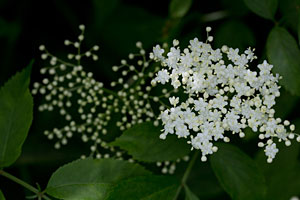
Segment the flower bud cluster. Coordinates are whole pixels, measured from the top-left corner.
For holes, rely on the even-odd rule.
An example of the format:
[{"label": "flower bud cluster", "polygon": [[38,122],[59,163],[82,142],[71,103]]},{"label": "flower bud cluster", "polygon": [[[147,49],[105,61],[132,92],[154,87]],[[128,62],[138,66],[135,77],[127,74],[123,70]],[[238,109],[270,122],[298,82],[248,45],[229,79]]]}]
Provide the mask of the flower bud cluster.
[{"label": "flower bud cluster", "polygon": [[[152,61],[146,58],[146,54],[141,42],[136,43],[138,53],[128,55],[128,60],[121,60],[120,66],[113,66],[112,70],[121,74],[117,80],[110,83],[110,87],[105,87],[103,83],[95,79],[92,72],[86,72],[81,64],[82,58],[91,58],[96,61],[99,57],[94,53],[99,50],[98,45],[83,53],[81,51],[81,46],[84,39],[85,26],[80,25],[81,34],[78,37],[78,41],[73,42],[69,40],[64,41],[64,45],[75,47],[77,54],[67,54],[67,61],[58,58],[49,52],[43,44],[39,48],[42,53],[41,58],[44,60],[49,59],[49,65],[41,69],[40,72],[45,78],[40,82],[33,83],[32,95],[41,94],[43,97],[43,103],[38,107],[39,111],[50,111],[58,112],[64,120],[62,127],[55,127],[51,130],[45,130],[44,133],[50,140],[56,140],[54,147],[58,149],[67,144],[74,135],[81,138],[84,143],[90,144],[90,151],[93,156],[97,158],[106,158],[113,157],[123,159],[128,156],[122,151],[108,145],[111,140],[119,134],[111,133],[115,136],[107,136],[110,132],[109,127],[117,126],[120,131],[124,131],[134,125],[140,123],[147,121],[154,121],[154,125],[159,125],[158,116],[160,110],[167,109],[163,100],[167,100],[174,91],[162,90],[159,96],[153,94],[150,82],[154,75],[160,68],[150,65]],[[165,161],[157,164],[161,168],[163,173],[174,173],[176,166],[176,162]],[[130,162],[135,162],[131,158]],[[87,157],[83,154],[82,158]],[[178,162],[182,160],[187,159],[179,159]]]},{"label": "flower bud cluster", "polygon": [[220,49],[215,49],[209,44],[213,39],[208,33],[212,29],[207,29],[207,33],[208,38],[206,42],[201,42],[196,38],[190,41],[189,46],[181,51],[178,45],[178,40],[174,40],[173,45],[167,53],[158,44],[154,47],[150,57],[156,61],[160,62],[163,68],[158,72],[152,82],[152,86],[158,83],[165,84],[170,83],[175,89],[179,88],[183,88],[188,97],[180,99],[174,96],[169,98],[170,103],[172,107],[161,112],[160,117],[163,123],[164,128],[160,138],[165,139],[168,134],[175,134],[179,137],[187,138],[193,149],[199,149],[202,153],[202,161],[207,161],[207,155],[215,152],[219,149],[214,145],[214,141],[222,140],[229,143],[228,131],[233,134],[237,134],[242,138],[245,136],[244,129],[249,127],[255,132],[259,132],[259,147],[263,147],[269,163],[274,159],[278,150],[275,141],[284,141],[287,146],[291,145],[291,140],[295,138],[300,142],[300,136],[296,137],[294,132],[295,128],[288,120],[283,121],[279,118],[274,118],[275,110],[272,108],[275,104],[275,98],[280,96],[278,81],[280,78],[278,74],[274,75],[271,71],[273,66],[264,61],[258,65],[255,71],[250,70],[250,64],[256,57],[253,50],[250,48],[243,52],[239,53],[239,49],[235,49],[224,46]]}]

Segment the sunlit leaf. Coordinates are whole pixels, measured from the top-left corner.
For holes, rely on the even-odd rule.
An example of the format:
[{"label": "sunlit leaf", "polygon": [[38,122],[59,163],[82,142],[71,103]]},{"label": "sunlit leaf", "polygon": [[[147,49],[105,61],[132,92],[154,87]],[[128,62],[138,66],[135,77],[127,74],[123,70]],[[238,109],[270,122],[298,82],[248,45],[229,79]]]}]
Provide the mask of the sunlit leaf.
[{"label": "sunlit leaf", "polygon": [[0,143],[0,167],[6,167],[14,163],[21,153],[21,149],[26,137],[30,127],[32,121],[33,115],[33,100],[28,88],[30,79],[31,67],[32,63],[27,67],[23,71],[18,73],[14,76],[0,88]]},{"label": "sunlit leaf", "polygon": [[96,199],[103,199],[107,193],[108,189],[112,186],[112,184],[123,179],[136,176],[147,175],[151,173],[147,171],[142,167],[137,164],[132,164],[128,162],[119,160],[107,159],[93,159],[89,158],[82,160],[78,160],[63,166],[56,171],[51,177],[48,183],[46,191],[48,194],[56,198],[69,199],[67,200]]}]

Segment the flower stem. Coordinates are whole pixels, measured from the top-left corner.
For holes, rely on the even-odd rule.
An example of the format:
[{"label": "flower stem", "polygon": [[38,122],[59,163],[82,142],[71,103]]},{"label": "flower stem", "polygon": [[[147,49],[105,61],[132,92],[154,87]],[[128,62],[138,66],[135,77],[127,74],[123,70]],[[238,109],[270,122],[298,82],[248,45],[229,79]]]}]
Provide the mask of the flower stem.
[{"label": "flower stem", "polygon": [[193,156],[189,163],[181,180],[181,184],[178,188],[174,197],[173,200],[176,200],[178,197],[180,193],[182,188],[183,188],[186,183],[187,180],[194,165],[197,157],[198,157],[199,153],[199,151],[196,151]]},{"label": "flower stem", "polygon": [[50,198],[45,195],[44,194],[44,193],[40,191],[36,188],[32,186],[18,178],[2,170],[0,170],[0,175],[1,175],[17,183],[27,189],[36,194],[39,199],[43,198],[43,199],[47,200],[51,200]]}]

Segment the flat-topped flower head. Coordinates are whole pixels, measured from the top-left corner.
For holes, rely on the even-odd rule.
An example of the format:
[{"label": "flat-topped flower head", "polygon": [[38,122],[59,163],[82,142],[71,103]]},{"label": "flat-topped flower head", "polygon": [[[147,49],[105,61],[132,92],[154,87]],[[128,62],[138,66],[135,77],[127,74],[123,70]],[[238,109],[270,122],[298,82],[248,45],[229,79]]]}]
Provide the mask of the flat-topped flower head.
[{"label": "flat-topped flower head", "polygon": [[210,26],[207,29],[207,42],[202,42],[195,38],[191,40],[189,45],[181,51],[178,40],[173,41],[174,46],[170,48],[169,53],[165,48],[164,52],[158,45],[154,47],[150,57],[156,61],[161,63],[162,68],[152,80],[152,85],[161,84],[169,84],[175,88],[182,88],[184,92],[188,95],[188,98],[171,97],[170,102],[173,107],[163,110],[160,116],[164,127],[161,137],[164,140],[168,134],[175,134],[179,137],[187,137],[192,149],[199,149],[202,153],[202,161],[206,161],[206,155],[214,153],[218,148],[213,143],[221,139],[228,143],[230,140],[226,133],[238,134],[241,138],[245,136],[244,129],[248,127],[255,132],[260,132],[259,141],[259,147],[265,147],[265,153],[268,158],[267,161],[271,163],[278,151],[275,141],[284,141],[287,146],[291,144],[290,140],[295,138],[288,135],[294,135],[294,125],[291,125],[287,120],[284,124],[280,118],[274,119],[275,110],[273,109],[276,97],[280,96],[278,81],[280,76],[271,72],[273,66],[266,61],[258,65],[253,72],[250,68],[251,62],[257,58],[254,53],[254,49],[249,48],[244,51],[224,46],[220,49],[213,49],[210,43],[214,39],[208,34],[211,30]]}]

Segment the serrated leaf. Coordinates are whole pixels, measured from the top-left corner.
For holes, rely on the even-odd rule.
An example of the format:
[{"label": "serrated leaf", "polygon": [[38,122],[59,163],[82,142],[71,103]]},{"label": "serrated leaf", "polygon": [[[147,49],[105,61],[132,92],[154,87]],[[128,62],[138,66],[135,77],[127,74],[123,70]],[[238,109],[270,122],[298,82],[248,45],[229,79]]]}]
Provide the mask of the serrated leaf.
[{"label": "serrated leaf", "polygon": [[138,124],[124,132],[121,136],[111,143],[112,146],[117,146],[127,151],[134,159],[147,162],[153,162],[170,160],[175,160],[189,154],[190,150],[189,144],[188,146],[185,140],[179,139],[173,135],[168,135],[166,140],[162,140],[158,137],[161,133],[161,127],[155,127],[152,122],[144,122],[146,123]]},{"label": "serrated leaf", "polygon": [[3,194],[1,190],[0,191],[0,200],[5,200],[4,194]]},{"label": "serrated leaf", "polygon": [[3,87],[0,88],[0,154],[0,167],[6,167],[14,163],[21,153],[21,149],[26,137],[30,127],[32,121],[33,115],[33,101],[32,97],[28,88],[30,79],[31,67],[32,63],[27,67],[23,71],[18,73],[5,83]]},{"label": "serrated leaf", "polygon": [[218,144],[219,149],[218,152],[213,154],[210,158],[210,162],[215,174],[225,191],[230,195],[233,200],[261,200],[265,199],[266,187],[264,177],[262,173],[255,162],[251,158],[236,147],[232,145],[226,144]]},{"label": "serrated leaf", "polygon": [[189,10],[191,6],[193,1],[191,0],[171,0],[170,4],[169,5],[169,12],[171,17],[174,18],[181,18],[186,15],[186,14]]},{"label": "serrated leaf", "polygon": [[279,74],[282,78],[281,83],[285,88],[287,90],[293,94],[300,96],[300,51],[297,44],[296,40],[290,35],[288,31],[283,28],[275,27],[270,33],[267,40],[267,55],[270,63],[274,65],[273,71]]},{"label": "serrated leaf", "polygon": [[127,178],[136,176],[147,175],[151,173],[149,172],[139,165],[130,163],[125,161],[109,159],[93,159],[89,158],[83,160],[81,159],[65,165],[57,170],[51,177],[48,183],[46,193],[56,198],[60,198],[70,200],[95,199],[104,199],[108,190],[114,182]]},{"label": "serrated leaf", "polygon": [[177,190],[180,184],[177,180],[172,177],[164,176],[143,176],[141,177],[136,177],[125,180],[118,183],[112,188],[106,200],[115,200],[117,199],[128,200],[173,200]]},{"label": "serrated leaf", "polygon": [[244,0],[244,2],[251,11],[260,16],[264,18],[274,20],[274,16],[276,12],[278,4],[278,0]]},{"label": "serrated leaf", "polygon": [[186,197],[185,195],[185,200],[199,200],[199,198],[189,189],[187,185],[184,185],[185,193]]}]

